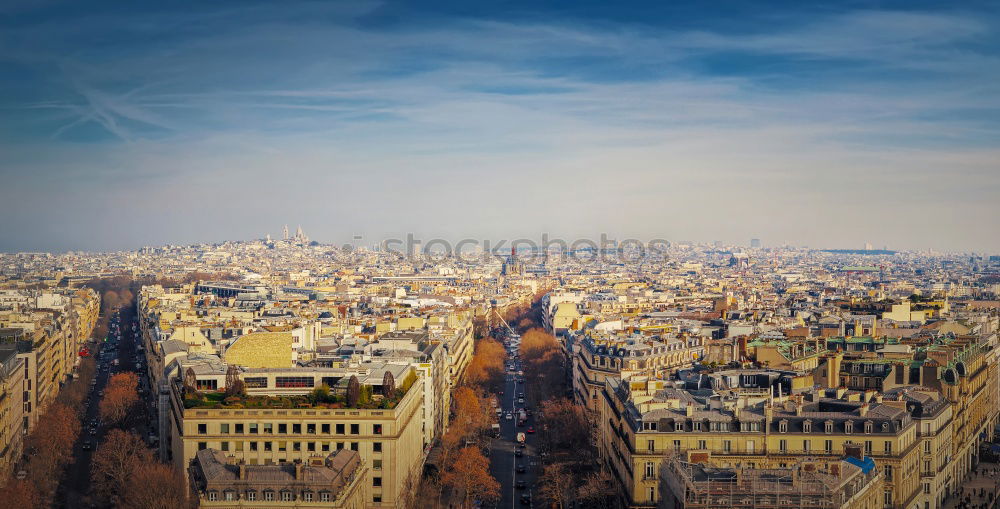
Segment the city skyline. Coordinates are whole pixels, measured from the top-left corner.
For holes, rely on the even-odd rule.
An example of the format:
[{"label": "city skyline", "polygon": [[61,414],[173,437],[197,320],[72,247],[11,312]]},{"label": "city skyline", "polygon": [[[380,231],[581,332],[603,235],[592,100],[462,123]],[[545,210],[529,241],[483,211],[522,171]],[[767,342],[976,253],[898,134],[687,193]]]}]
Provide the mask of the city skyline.
[{"label": "city skyline", "polygon": [[745,243],[752,237],[822,248],[853,248],[867,243],[903,250],[1000,252],[996,229],[1000,175],[997,171],[997,7],[988,3],[852,2],[835,9],[818,3],[729,3],[709,7],[649,5],[609,6],[599,2],[509,3],[501,9],[456,2],[369,2],[273,4],[244,2],[158,6],[57,2],[7,2],[0,10],[0,110],[0,210],[9,217],[0,251],[101,251],[261,237],[280,217],[298,220],[314,239],[334,243],[414,234],[424,238],[509,238],[546,231],[577,239],[605,231],[624,237]]}]

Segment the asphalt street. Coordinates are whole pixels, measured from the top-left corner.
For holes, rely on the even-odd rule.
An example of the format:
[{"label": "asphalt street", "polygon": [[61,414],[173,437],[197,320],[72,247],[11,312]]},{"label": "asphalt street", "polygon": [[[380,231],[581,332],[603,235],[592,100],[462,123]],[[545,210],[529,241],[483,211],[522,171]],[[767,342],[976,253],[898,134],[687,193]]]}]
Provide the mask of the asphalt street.
[{"label": "asphalt street", "polygon": [[[507,362],[508,366],[513,365],[514,369],[507,371],[503,393],[497,396],[502,413],[499,420],[501,429],[500,437],[493,440],[491,450],[491,473],[501,486],[501,496],[497,508],[532,507],[531,501],[522,500],[522,496],[534,497],[541,466],[536,446],[537,434],[528,432],[534,428],[535,417],[530,415],[522,427],[518,425],[517,411],[527,407],[527,390],[522,378],[515,374],[522,368],[520,362],[509,356]],[[525,433],[525,447],[519,448],[516,440],[518,433]],[[524,472],[518,472],[520,466]],[[519,449],[521,456],[517,456]]]}]

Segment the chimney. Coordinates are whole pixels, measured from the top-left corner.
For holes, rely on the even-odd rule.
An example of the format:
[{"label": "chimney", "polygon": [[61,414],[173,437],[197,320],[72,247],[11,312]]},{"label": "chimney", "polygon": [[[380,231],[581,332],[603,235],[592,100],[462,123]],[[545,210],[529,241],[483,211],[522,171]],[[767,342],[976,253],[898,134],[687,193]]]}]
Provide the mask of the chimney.
[{"label": "chimney", "polygon": [[241,461],[240,462],[238,466],[239,470],[239,479],[242,480],[246,480],[247,475],[245,462]]},{"label": "chimney", "polygon": [[295,473],[294,477],[297,481],[302,479],[303,469],[303,462],[300,460],[296,460],[294,464],[295,468]]},{"label": "chimney", "polygon": [[693,416],[694,412],[694,406],[692,403],[688,403],[688,404],[686,408],[686,415],[689,417]]},{"label": "chimney", "polygon": [[843,357],[842,353],[838,351],[838,352],[831,355],[827,358],[827,372],[826,372],[828,384],[828,388],[835,389],[840,387],[840,370]]},{"label": "chimney", "polygon": [[846,456],[855,458],[859,460],[863,460],[864,456],[863,449],[861,444],[849,443],[844,443],[844,451]]},{"label": "chimney", "polygon": [[859,415],[864,418],[867,414],[869,409],[869,404],[867,403],[863,403],[859,408]]}]

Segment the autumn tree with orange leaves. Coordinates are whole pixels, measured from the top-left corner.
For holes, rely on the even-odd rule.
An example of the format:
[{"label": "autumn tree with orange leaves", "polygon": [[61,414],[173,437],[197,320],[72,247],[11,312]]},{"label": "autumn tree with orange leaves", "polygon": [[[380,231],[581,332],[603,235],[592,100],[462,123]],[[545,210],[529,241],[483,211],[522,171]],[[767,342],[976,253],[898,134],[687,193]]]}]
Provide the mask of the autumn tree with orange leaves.
[{"label": "autumn tree with orange leaves", "polygon": [[531,399],[537,402],[559,397],[565,392],[565,375],[563,369],[564,356],[560,345],[554,336],[539,328],[533,328],[523,333],[520,351],[529,388],[528,394]]},{"label": "autumn tree with orange leaves", "polygon": [[455,392],[453,396],[455,412],[455,417],[452,424],[464,437],[476,438],[494,422],[490,413],[488,401],[483,394],[476,390],[467,386],[460,386]]},{"label": "autumn tree with orange leaves", "polygon": [[504,381],[504,367],[506,355],[503,347],[499,342],[492,339],[484,338],[477,342],[474,355],[466,372],[466,379],[469,383],[482,386],[493,392],[500,390]]},{"label": "autumn tree with orange leaves", "polygon": [[138,378],[134,372],[123,372],[113,376],[109,381],[99,405],[99,412],[101,420],[111,425],[118,425],[125,421],[132,409],[138,401],[137,387],[138,383]]},{"label": "autumn tree with orange leaves", "polygon": [[50,505],[64,468],[72,461],[72,451],[81,429],[81,423],[75,411],[67,405],[56,402],[47,409],[25,441],[25,450],[28,456],[26,468],[29,480],[34,486],[36,495],[42,502],[42,506]]},{"label": "autumn tree with orange leaves", "polygon": [[478,447],[466,447],[459,450],[451,467],[442,476],[442,484],[451,488],[454,494],[462,498],[462,507],[467,508],[471,507],[474,500],[487,501],[494,501],[498,499],[500,494],[500,484],[489,474],[489,461],[482,454]]},{"label": "autumn tree with orange leaves", "polygon": [[153,461],[141,464],[132,473],[128,478],[122,491],[124,493],[116,509],[179,509],[196,506],[193,501],[187,501],[184,481],[180,473],[169,465]]}]

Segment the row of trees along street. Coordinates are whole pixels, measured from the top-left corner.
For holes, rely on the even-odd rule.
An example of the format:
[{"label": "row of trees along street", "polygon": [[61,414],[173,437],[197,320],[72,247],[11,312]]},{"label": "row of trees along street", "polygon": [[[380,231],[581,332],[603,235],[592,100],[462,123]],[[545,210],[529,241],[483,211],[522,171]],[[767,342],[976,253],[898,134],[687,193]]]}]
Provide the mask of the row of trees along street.
[{"label": "row of trees along street", "polygon": [[609,473],[600,469],[596,448],[596,428],[589,422],[583,407],[572,400],[567,371],[570,364],[559,340],[541,327],[541,306],[537,300],[517,323],[522,337],[519,352],[525,374],[528,399],[537,410],[540,425],[543,470],[539,481],[538,494],[542,500],[561,509],[572,503],[581,508],[606,508],[615,506],[615,489]]},{"label": "row of trees along street", "polygon": [[[128,430],[140,419],[137,374],[123,371],[111,377],[98,404],[100,420],[107,431],[90,460],[89,476],[90,492],[87,501],[97,507],[112,507],[122,509],[175,509],[187,507],[183,478],[169,465],[158,462],[138,434]],[[81,488],[67,486],[77,480],[81,468],[85,473],[88,465],[73,462],[87,459],[85,455],[73,456],[83,430],[91,381],[98,375],[95,357],[82,357],[77,370],[79,378],[68,382],[62,387],[55,400],[39,417],[38,422],[25,439],[24,459],[18,468],[26,473],[25,477],[7,479],[0,488],[0,499],[5,507],[31,508],[62,507],[73,501],[64,500],[68,494]],[[136,279],[126,276],[95,279],[84,285],[97,291],[101,297],[100,316],[91,337],[101,345],[110,332],[110,319],[117,314],[120,318],[121,343],[136,340],[131,325],[135,316],[135,298],[142,285],[153,284],[172,286],[202,280],[225,279],[228,275],[196,273],[179,280],[146,278]]]},{"label": "row of trees along street", "polygon": [[[529,402],[538,410],[543,467],[537,493],[543,502],[562,508],[572,503],[581,508],[609,508],[616,503],[610,475],[598,467],[594,426],[589,423],[582,407],[571,400],[567,380],[567,360],[558,339],[541,328],[541,298],[544,292],[540,292],[529,305],[511,307],[501,316],[522,335],[519,353],[528,387]],[[504,346],[494,338],[488,322],[475,323],[476,337],[475,353],[463,382],[453,395],[453,416],[450,427],[441,440],[441,474],[424,477],[413,496],[420,506],[453,506],[470,507],[475,499],[488,504],[499,499],[499,485],[489,472],[490,461],[482,452],[489,450],[490,440],[488,432],[497,419],[489,401],[504,388],[507,355]]]}]

